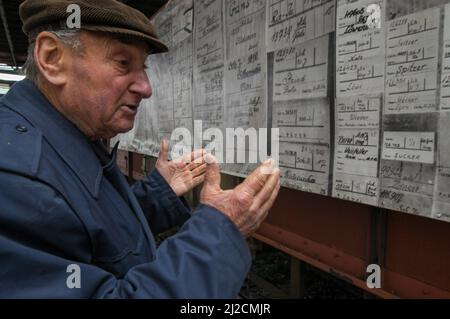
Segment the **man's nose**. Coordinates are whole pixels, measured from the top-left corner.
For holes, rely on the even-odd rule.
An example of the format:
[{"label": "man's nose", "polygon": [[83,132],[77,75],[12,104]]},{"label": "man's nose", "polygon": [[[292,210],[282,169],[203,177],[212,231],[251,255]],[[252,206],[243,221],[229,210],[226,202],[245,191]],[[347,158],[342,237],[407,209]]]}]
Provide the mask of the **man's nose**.
[{"label": "man's nose", "polygon": [[143,98],[150,98],[152,95],[152,87],[150,83],[149,79],[145,71],[142,71],[137,75],[135,80],[130,88],[130,89],[133,93],[138,94]]}]

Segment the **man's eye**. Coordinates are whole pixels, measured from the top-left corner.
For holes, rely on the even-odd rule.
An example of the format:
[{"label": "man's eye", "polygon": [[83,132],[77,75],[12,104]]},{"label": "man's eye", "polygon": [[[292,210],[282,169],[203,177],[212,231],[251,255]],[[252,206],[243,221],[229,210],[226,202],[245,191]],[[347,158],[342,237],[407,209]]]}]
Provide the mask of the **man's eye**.
[{"label": "man's eye", "polygon": [[128,67],[129,65],[129,60],[126,60],[122,59],[124,60],[119,60],[119,64],[124,67]]}]

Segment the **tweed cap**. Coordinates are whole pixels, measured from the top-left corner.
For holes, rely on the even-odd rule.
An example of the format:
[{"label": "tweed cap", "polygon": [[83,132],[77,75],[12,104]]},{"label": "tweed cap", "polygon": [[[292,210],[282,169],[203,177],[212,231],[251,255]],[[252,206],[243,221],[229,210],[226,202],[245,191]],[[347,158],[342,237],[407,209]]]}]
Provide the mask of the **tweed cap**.
[{"label": "tweed cap", "polygon": [[144,14],[137,10],[116,0],[25,0],[20,6],[19,11],[20,17],[23,23],[23,31],[29,37],[31,31],[43,26],[52,25],[63,25],[73,12],[67,10],[69,5],[74,4],[79,5],[81,12],[81,30],[97,31],[134,39],[148,44],[151,53],[157,53],[169,51],[167,46],[159,39],[155,29],[148,18]]}]

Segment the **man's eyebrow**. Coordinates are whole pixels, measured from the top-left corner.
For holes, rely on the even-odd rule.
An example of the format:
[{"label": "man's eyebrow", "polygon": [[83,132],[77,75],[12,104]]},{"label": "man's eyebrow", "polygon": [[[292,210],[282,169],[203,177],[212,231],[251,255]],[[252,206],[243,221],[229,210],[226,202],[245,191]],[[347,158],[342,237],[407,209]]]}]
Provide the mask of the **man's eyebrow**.
[{"label": "man's eyebrow", "polygon": [[111,58],[116,55],[121,54],[127,54],[127,50],[121,45],[120,40],[118,45],[116,42],[115,44],[113,39],[106,39],[105,43],[104,44],[106,47],[106,57]]},{"label": "man's eyebrow", "polygon": [[130,54],[126,49],[119,47],[114,47],[116,48],[111,47],[108,51],[110,57],[112,57],[118,55],[130,55]]}]

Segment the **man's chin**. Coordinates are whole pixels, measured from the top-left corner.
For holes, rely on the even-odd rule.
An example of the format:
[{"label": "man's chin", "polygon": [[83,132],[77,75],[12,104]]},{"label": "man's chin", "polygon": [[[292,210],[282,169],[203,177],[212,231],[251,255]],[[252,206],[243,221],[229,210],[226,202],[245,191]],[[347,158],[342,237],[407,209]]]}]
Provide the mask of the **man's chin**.
[{"label": "man's chin", "polygon": [[114,128],[114,130],[111,130],[111,134],[112,136],[110,138],[117,136],[117,135],[126,133],[132,130],[134,126],[134,120],[133,122],[119,126],[119,127]]}]

